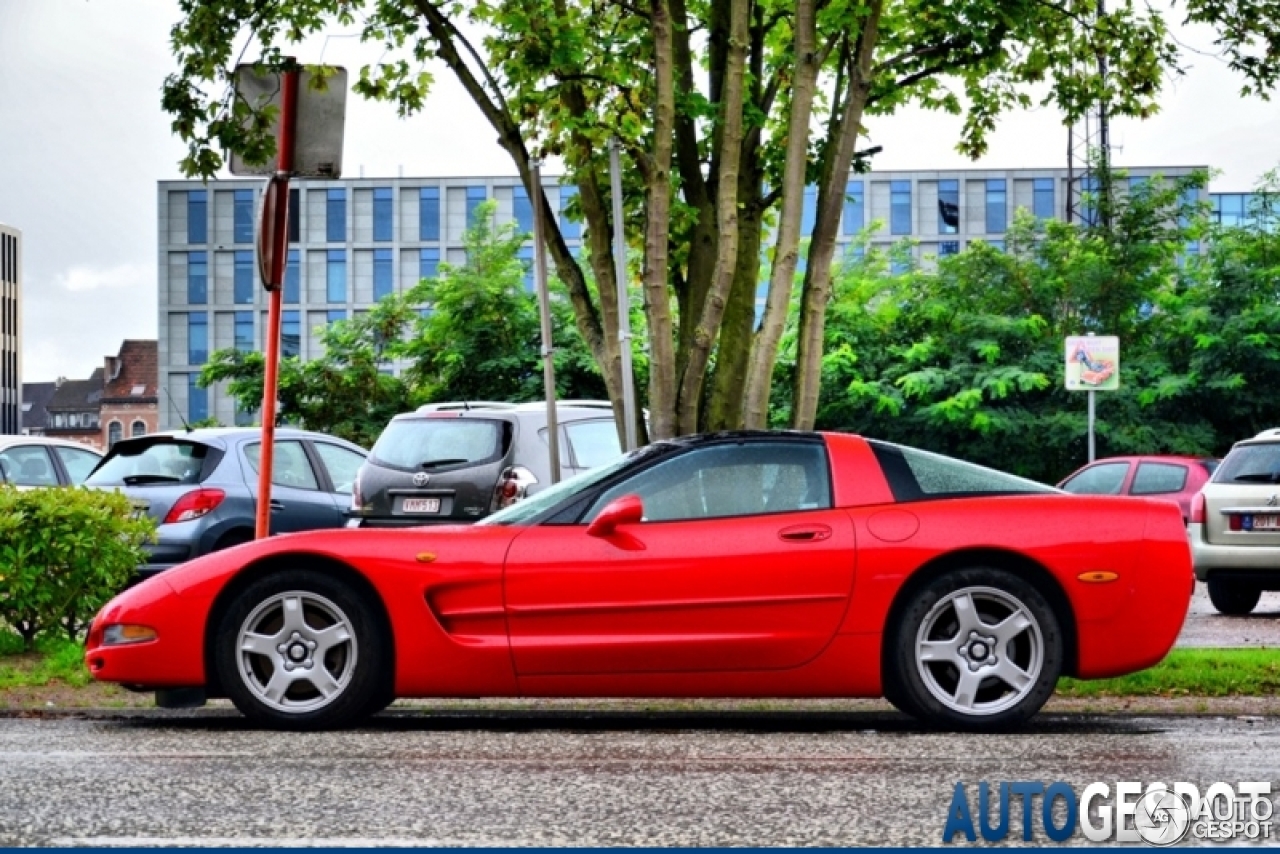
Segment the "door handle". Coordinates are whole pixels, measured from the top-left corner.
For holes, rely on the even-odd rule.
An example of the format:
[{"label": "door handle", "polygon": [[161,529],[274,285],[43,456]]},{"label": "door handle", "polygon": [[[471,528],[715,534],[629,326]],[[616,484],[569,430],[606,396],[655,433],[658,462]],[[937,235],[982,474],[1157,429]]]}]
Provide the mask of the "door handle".
[{"label": "door handle", "polygon": [[783,529],[779,533],[780,539],[789,542],[815,542],[828,539],[832,534],[831,527],[824,525],[801,525]]},{"label": "door handle", "polygon": [[281,510],[285,509],[285,505],[280,501],[275,499],[271,499],[269,503],[270,509],[273,511]]}]

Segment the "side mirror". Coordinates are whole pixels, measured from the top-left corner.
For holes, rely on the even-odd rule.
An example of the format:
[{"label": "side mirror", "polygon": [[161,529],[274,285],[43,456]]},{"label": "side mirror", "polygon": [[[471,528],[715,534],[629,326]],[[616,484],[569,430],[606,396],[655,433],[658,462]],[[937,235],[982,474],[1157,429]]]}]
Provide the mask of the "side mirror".
[{"label": "side mirror", "polygon": [[622,496],[607,504],[590,524],[587,529],[587,535],[605,538],[612,536],[619,525],[637,523],[641,522],[643,518],[643,503],[640,497],[632,494]]}]

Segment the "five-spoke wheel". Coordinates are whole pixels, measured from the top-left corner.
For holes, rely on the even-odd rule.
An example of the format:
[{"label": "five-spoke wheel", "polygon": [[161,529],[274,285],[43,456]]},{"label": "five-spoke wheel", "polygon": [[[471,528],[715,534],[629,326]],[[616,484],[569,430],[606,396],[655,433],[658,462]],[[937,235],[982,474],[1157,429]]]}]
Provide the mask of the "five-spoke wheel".
[{"label": "five-spoke wheel", "polygon": [[1033,715],[1050,696],[1062,667],[1063,643],[1057,619],[1042,595],[1028,582],[1006,570],[977,568],[948,573],[929,582],[901,609],[887,639],[886,696],[904,711],[941,725],[973,729],[995,729],[1018,723]]},{"label": "five-spoke wheel", "polygon": [[272,725],[311,729],[346,725],[372,712],[385,695],[390,676],[384,635],[378,615],[365,597],[345,583],[326,574],[298,570],[269,575],[248,586],[231,604],[220,624],[215,650],[219,679],[233,702],[247,717]]}]

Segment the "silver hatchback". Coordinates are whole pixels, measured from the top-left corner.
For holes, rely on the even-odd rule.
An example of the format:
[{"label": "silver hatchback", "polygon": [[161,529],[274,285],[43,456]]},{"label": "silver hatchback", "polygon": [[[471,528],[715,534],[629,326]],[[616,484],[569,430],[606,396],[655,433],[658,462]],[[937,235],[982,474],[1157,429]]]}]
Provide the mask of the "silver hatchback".
[{"label": "silver hatchback", "polygon": [[[147,435],[117,442],[85,482],[87,486],[121,491],[130,497],[138,511],[147,513],[157,522],[157,542],[149,545],[149,561],[138,570],[143,575],[153,574],[190,559],[254,539],[261,434],[258,428],[214,428]],[[367,455],[359,446],[325,434],[279,427],[275,434],[270,522],[270,534],[343,526],[358,469]]]},{"label": "silver hatchback", "polygon": [[1188,531],[1191,542],[1196,578],[1207,583],[1210,599],[1217,610],[1225,614],[1247,614],[1257,605],[1262,591],[1280,590],[1280,429],[1270,429],[1235,445],[1193,501]]}]

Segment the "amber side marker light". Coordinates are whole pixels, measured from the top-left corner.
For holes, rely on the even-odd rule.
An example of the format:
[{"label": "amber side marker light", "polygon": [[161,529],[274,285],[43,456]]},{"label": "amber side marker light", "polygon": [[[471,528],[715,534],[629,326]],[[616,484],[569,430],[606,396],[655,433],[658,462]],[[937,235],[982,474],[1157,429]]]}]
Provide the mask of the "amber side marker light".
[{"label": "amber side marker light", "polygon": [[146,626],[129,624],[113,624],[105,627],[102,637],[102,646],[108,646],[123,645],[156,640],[158,635],[155,629]]},{"label": "amber side marker light", "polygon": [[1087,583],[1106,583],[1117,580],[1120,576],[1116,573],[1111,571],[1090,571],[1082,573],[1077,576],[1078,580]]}]

